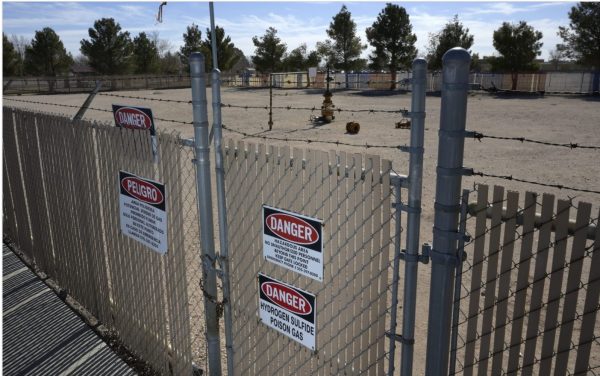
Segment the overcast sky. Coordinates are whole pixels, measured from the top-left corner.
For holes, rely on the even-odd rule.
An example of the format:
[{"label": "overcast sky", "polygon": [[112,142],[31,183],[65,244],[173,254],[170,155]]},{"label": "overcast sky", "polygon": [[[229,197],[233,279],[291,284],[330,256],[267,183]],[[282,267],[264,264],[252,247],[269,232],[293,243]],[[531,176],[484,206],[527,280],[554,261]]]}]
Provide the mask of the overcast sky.
[{"label": "overcast sky", "polygon": [[[3,32],[8,35],[22,35],[30,41],[36,31],[48,26],[54,29],[62,40],[67,50],[75,56],[79,55],[80,40],[88,38],[88,30],[96,19],[113,17],[133,37],[140,32],[158,31],[161,38],[169,40],[175,50],[179,49],[186,26],[194,23],[200,26],[204,39],[205,29],[210,26],[208,2],[181,2],[169,1],[163,11],[163,23],[158,23],[155,18],[161,2],[3,2]],[[280,37],[287,45],[288,51],[305,42],[312,50],[317,42],[327,39],[326,30],[334,15],[346,4],[357,26],[357,31],[362,41],[366,43],[365,29],[372,24],[385,4],[381,2],[227,2],[217,1],[214,6],[216,23],[224,28],[236,46],[248,56],[254,54],[253,35],[262,36],[268,27],[275,27]],[[417,36],[417,46],[420,54],[425,54],[429,33],[438,32],[455,13],[474,36],[474,45],[471,49],[482,56],[495,54],[491,35],[504,21],[515,22],[523,20],[543,33],[542,57],[547,58],[549,52],[562,40],[556,35],[559,26],[568,26],[568,12],[575,2],[403,2],[399,4],[407,9],[414,32]],[[369,49],[362,54],[367,57]]]}]

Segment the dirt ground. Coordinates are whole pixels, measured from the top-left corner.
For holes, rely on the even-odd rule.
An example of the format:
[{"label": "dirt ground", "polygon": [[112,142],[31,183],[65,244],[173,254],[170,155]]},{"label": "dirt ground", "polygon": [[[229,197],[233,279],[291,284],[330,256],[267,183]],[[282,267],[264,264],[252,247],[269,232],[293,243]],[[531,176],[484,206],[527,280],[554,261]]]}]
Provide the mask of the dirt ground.
[{"label": "dirt ground", "polygon": [[[505,98],[486,94],[470,94],[468,102],[467,129],[495,136],[522,137],[551,142],[600,146],[600,98],[558,96]],[[495,175],[507,175],[549,184],[560,184],[583,189],[600,190],[600,150],[586,149],[573,149],[485,138],[481,141],[465,139],[464,166]],[[263,109],[242,109],[225,107],[222,111],[223,122],[227,127],[252,134],[307,140],[335,141],[363,145],[409,145],[409,130],[395,129],[395,123],[401,119],[400,114],[339,112],[331,124],[316,126],[310,120],[312,115],[320,115],[318,111],[277,109],[273,111],[273,130],[268,132],[268,111]],[[431,241],[432,237],[438,134],[441,100],[439,96],[428,96],[426,100],[425,140],[421,232],[421,242]],[[337,108],[387,110],[410,109],[411,94],[378,95],[374,92],[336,91],[332,99]],[[192,118],[192,106],[185,103],[169,103],[98,95],[90,107],[111,110],[111,104],[137,105],[151,108],[155,117],[190,122]],[[593,203],[592,215],[597,215],[600,202],[598,194],[576,192],[492,178],[466,177],[463,181],[463,188],[472,188],[474,183],[497,184],[521,193],[522,197],[526,191],[555,194],[557,198]],[[425,358],[428,295],[430,266],[419,266],[419,278],[415,352],[415,374],[422,374]],[[376,154],[392,161],[394,170],[400,174],[408,174],[408,154],[392,149],[354,147],[302,142],[288,142],[288,144],[325,150],[344,150],[350,152]],[[276,90],[273,99],[273,106],[315,107],[319,109],[323,99],[321,91],[289,90]],[[265,89],[244,89],[224,88],[221,95],[223,103],[244,106],[267,106],[269,102],[269,91]],[[191,91],[187,89],[172,90],[120,92],[112,94],[186,101],[191,100]],[[15,99],[81,106],[87,95],[55,95],[51,96],[19,96]],[[32,108],[39,111],[65,114],[72,117],[78,109],[16,102],[5,99],[4,105]],[[193,126],[160,121],[156,121],[159,131],[177,131],[185,138],[193,136]],[[88,110],[85,119],[112,122],[112,113]],[[350,135],[345,132],[345,124],[350,121],[360,122],[360,134]],[[212,123],[211,93],[208,89],[208,119]],[[225,136],[237,139],[242,137],[225,130]],[[286,143],[281,141],[268,141],[277,144]]]}]

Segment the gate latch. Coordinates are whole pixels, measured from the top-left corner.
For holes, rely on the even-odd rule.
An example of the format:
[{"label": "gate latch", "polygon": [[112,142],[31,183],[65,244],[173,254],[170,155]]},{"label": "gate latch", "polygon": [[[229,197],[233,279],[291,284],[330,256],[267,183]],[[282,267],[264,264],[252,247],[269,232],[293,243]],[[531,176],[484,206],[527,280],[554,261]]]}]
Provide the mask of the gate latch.
[{"label": "gate latch", "polygon": [[429,264],[431,245],[430,243],[423,243],[421,253],[416,255],[406,254],[406,250],[402,250],[402,251],[399,255],[400,259],[409,262],[420,262],[424,264]]}]

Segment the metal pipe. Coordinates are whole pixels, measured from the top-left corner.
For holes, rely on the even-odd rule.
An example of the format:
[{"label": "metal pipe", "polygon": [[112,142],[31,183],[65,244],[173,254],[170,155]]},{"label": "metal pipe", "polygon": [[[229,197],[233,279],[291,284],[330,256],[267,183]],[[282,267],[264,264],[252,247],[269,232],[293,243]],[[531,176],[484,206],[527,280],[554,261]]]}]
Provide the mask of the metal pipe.
[{"label": "metal pipe", "polygon": [[[596,229],[597,225],[593,223],[588,223],[586,230],[586,238],[589,240],[595,240]],[[574,219],[569,219],[567,230],[569,235],[574,235],[579,230]],[[542,220],[541,213],[535,213],[534,228],[540,228],[547,223]],[[478,212],[478,206],[476,202],[468,204],[468,213],[475,216]],[[524,225],[524,217],[523,213],[518,213],[516,216],[516,224],[520,226]],[[507,214],[507,208],[503,206],[501,220],[505,222],[511,219]],[[491,220],[492,216],[492,207],[483,209],[486,210],[486,217]],[[556,231],[556,223],[552,221],[551,228],[552,233]]]},{"label": "metal pipe", "polygon": [[416,308],[418,259],[420,231],[421,203],[422,189],[423,161],[424,129],[426,90],[427,60],[421,59],[414,59],[412,66],[413,77],[412,82],[411,123],[408,202],[409,209],[407,216],[406,254],[405,271],[404,296],[403,307],[402,352],[401,375],[406,376],[412,375],[414,344],[414,332]]},{"label": "metal pipe", "polygon": [[[460,299],[462,280],[462,262],[459,262],[457,266],[454,291],[451,338],[451,346],[449,375],[454,375],[455,371],[457,354],[458,328],[459,313],[460,307]],[[466,231],[467,211],[469,192],[468,190],[463,190],[461,202],[461,206],[459,230],[459,234],[465,235]],[[458,245],[458,255],[460,260],[462,260],[462,254],[464,253],[465,237],[463,236],[459,238]]]},{"label": "metal pipe", "polygon": [[454,273],[457,262],[457,236],[464,148],[464,135],[466,117],[470,55],[464,48],[453,48],[445,53],[443,57],[442,90],[436,188],[433,245],[431,252],[431,275],[426,366],[426,374],[430,376],[447,375],[448,367]]},{"label": "metal pipe", "polygon": [[213,120],[212,130],[214,131],[215,165],[217,196],[220,254],[220,265],[222,273],[224,312],[225,341],[227,357],[227,375],[234,375],[233,331],[230,292],[228,244],[228,231],[226,206],[225,183],[225,176],[222,145],[222,128],[220,71],[218,67],[216,36],[213,2],[209,2],[212,35],[211,39],[212,43],[213,59],[212,82],[211,86],[212,94]]},{"label": "metal pipe", "polygon": [[98,92],[99,92],[102,86],[102,81],[98,80],[94,89],[90,93],[75,116],[74,115],[73,121],[77,121],[82,119],[85,113]]},{"label": "metal pipe", "polygon": [[269,82],[270,80],[269,87],[269,119],[268,123],[269,127],[269,130],[272,130],[273,123],[272,119],[272,115],[273,95],[273,84],[272,73],[270,73],[269,76]]},{"label": "metal pipe", "polygon": [[195,156],[197,187],[197,200],[199,215],[199,222],[201,238],[203,274],[203,290],[204,296],[209,375],[221,375],[219,328],[217,313],[217,290],[215,266],[216,262],[214,239],[214,230],[212,214],[212,207],[210,161],[210,149],[208,129],[207,99],[206,92],[205,63],[204,56],[200,53],[194,52],[189,57],[192,94],[193,120],[195,143]]},{"label": "metal pipe", "polygon": [[401,211],[400,206],[401,202],[401,181],[397,180],[392,181],[394,189],[395,201],[394,200],[396,210],[394,214],[395,222],[394,252],[392,290],[392,296],[390,320],[390,329],[389,333],[390,343],[390,350],[389,359],[388,376],[393,376],[395,369],[395,356],[397,336],[395,335],[397,327],[398,288],[399,278],[399,268],[401,248],[401,235],[402,231],[401,220]]}]

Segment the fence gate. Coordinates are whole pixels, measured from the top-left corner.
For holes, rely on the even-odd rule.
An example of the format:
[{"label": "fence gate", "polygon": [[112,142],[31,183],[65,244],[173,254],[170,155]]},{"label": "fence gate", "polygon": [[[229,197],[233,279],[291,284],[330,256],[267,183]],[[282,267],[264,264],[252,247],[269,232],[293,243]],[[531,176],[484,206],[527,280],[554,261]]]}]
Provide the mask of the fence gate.
[{"label": "fence gate", "polygon": [[[391,211],[390,206],[390,162],[375,156],[317,151],[229,141],[225,150],[225,164],[230,253],[230,276],[235,374],[243,375],[286,374],[365,373],[381,376],[384,372],[387,345],[385,341]],[[263,205],[295,213],[322,221],[322,281],[288,269],[263,257]],[[259,302],[259,273],[314,296],[315,348],[301,344],[302,340],[290,338],[290,333],[304,330],[295,316],[271,310],[274,321],[261,323],[258,310],[264,310],[263,301]],[[300,261],[304,258],[301,246],[298,253],[282,262]],[[274,325],[287,335],[268,327]],[[312,334],[303,331],[304,340]]]}]

